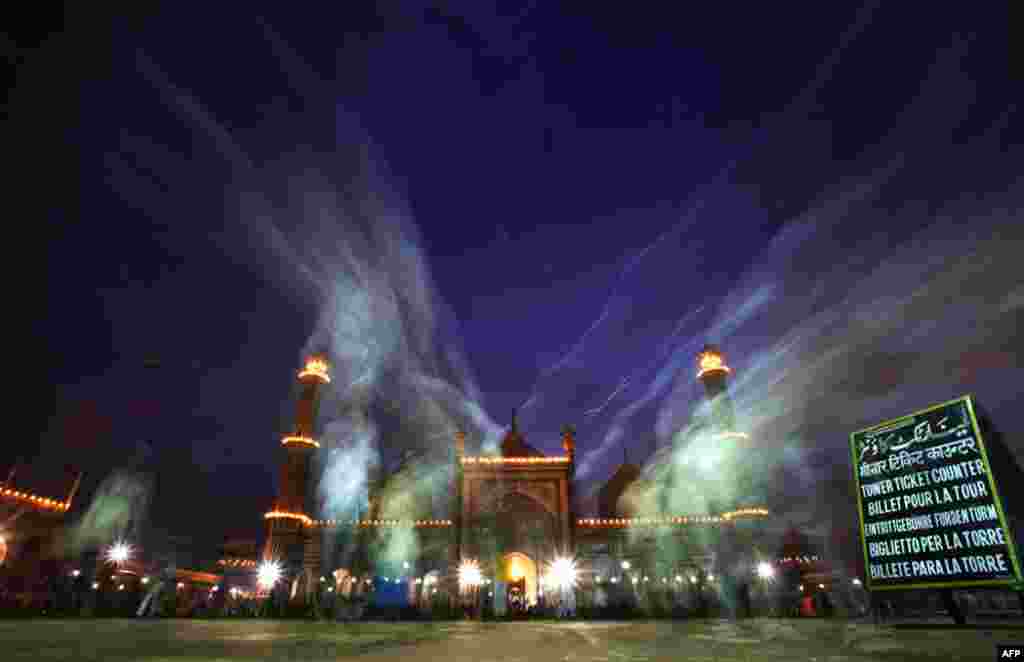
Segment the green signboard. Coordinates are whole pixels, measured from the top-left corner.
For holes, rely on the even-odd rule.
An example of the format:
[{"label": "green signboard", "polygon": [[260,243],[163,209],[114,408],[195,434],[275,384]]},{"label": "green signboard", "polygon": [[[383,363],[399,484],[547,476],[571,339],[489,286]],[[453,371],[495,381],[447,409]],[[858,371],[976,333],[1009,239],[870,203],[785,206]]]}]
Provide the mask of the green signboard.
[{"label": "green signboard", "polygon": [[868,588],[872,590],[893,590],[1012,585],[1021,582],[1021,569],[970,395],[964,396],[851,434],[851,448]]}]

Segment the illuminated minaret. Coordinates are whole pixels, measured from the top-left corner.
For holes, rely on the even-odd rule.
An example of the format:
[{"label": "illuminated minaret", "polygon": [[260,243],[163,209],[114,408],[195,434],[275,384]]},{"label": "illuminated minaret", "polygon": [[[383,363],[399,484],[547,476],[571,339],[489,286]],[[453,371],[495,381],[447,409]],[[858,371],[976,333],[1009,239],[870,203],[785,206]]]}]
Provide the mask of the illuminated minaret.
[{"label": "illuminated minaret", "polygon": [[449,517],[452,521],[454,526],[454,544],[452,548],[452,562],[457,564],[461,558],[462,550],[463,516],[463,483],[464,479],[463,460],[466,454],[466,433],[460,430],[455,431],[452,473],[452,483],[450,491],[452,497],[449,508]]},{"label": "illuminated minaret", "polygon": [[576,517],[574,507],[574,493],[573,488],[575,475],[576,442],[575,437],[576,431],[574,425],[565,425],[562,430],[562,446],[568,460],[567,501],[567,507],[569,511],[569,539],[565,542],[566,548],[564,554],[570,555],[575,548],[575,529]]},{"label": "illuminated minaret", "polygon": [[698,370],[697,377],[704,385],[710,409],[710,422],[714,431],[721,433],[731,433],[736,432],[733,406],[727,391],[727,378],[731,370],[726,364],[724,357],[718,347],[708,344],[698,355]]},{"label": "illuminated minaret", "polygon": [[323,356],[315,355],[307,359],[304,367],[298,374],[300,389],[297,405],[294,431],[282,439],[286,455],[279,474],[279,493],[272,510],[265,515],[268,524],[267,539],[264,557],[278,559],[287,562],[301,553],[303,538],[303,527],[312,520],[306,512],[306,498],[311,454],[320,446],[313,433],[320,386],[330,382],[328,361]]},{"label": "illuminated minaret", "polygon": [[758,455],[749,445],[749,435],[737,429],[733,404],[727,391],[727,379],[731,370],[726,364],[724,356],[718,347],[707,344],[698,355],[698,378],[704,385],[710,413],[709,418],[710,430],[722,448],[731,449],[719,470],[728,473],[730,489],[725,493],[708,500],[709,511],[715,513],[745,507],[764,506],[763,470],[758,460]]}]

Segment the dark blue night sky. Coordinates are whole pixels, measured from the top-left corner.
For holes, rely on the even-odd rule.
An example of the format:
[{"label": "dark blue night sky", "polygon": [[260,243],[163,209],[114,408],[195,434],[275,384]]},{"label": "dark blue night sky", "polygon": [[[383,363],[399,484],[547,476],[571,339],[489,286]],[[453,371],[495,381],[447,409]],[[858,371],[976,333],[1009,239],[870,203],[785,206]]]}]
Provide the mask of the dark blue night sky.
[{"label": "dark blue night sky", "polygon": [[[670,441],[698,403],[693,357],[705,341],[719,342],[734,368],[734,396],[780,485],[775,504],[804,526],[846,520],[845,447],[849,431],[939,401],[974,392],[1005,431],[1018,433],[1024,271],[1020,262],[1020,115],[1007,80],[1007,37],[995,7],[921,9],[900,3],[675,3],[644,9],[613,3],[385,3],[307,7],[173,3],[116,17],[73,9],[62,32],[21,39],[11,115],[28,191],[44,181],[50,232],[46,308],[35,334],[45,342],[51,394],[37,435],[12,446],[24,459],[61,457],[86,467],[93,485],[115,467],[139,467],[157,477],[151,518],[170,531],[207,536],[256,530],[274,492],[279,435],[290,419],[293,374],[322,317],[324,293],[309,283],[334,282],[311,246],[342,255],[357,228],[381,227],[374,214],[397,214],[409,234],[397,258],[373,242],[355,261],[393,276],[419,260],[396,303],[407,339],[432,320],[428,338],[386,355],[381,375],[410,360],[479,405],[489,421],[478,434],[509,423],[515,407],[529,443],[555,454],[561,424],[577,424],[585,488],[608,478],[628,446],[637,460]],[[363,342],[391,329],[371,305]],[[381,442],[388,457],[410,442],[395,433]],[[414,396],[404,391],[392,401],[399,409]],[[365,212],[374,195],[386,202]]]}]

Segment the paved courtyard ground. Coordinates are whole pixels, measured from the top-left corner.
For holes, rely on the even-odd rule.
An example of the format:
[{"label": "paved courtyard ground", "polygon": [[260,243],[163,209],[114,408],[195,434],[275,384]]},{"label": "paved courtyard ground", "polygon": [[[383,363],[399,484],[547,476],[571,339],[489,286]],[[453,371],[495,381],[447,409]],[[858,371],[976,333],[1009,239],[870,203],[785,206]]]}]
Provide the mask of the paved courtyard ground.
[{"label": "paved courtyard ground", "polygon": [[671,621],[618,623],[584,622],[469,623],[366,623],[346,624],[243,620],[49,620],[0,622],[0,661],[29,660],[48,662],[52,660],[178,662],[229,660],[332,660],[357,656],[368,662],[409,662],[425,660],[441,662],[658,662],[678,659],[699,662],[807,661],[834,662],[941,660],[993,660],[996,642],[1024,644],[1024,623],[1017,629],[894,628],[838,621],[757,619],[735,623],[720,621]]}]

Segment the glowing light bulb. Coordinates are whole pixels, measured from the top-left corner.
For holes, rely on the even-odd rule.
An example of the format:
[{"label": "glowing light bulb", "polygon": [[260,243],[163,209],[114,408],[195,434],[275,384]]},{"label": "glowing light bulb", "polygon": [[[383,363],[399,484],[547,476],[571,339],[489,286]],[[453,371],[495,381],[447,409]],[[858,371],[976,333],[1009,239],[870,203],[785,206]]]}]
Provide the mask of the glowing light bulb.
[{"label": "glowing light bulb", "polygon": [[133,549],[131,545],[124,541],[118,541],[108,548],[105,555],[107,561],[116,565],[122,564],[130,559]]},{"label": "glowing light bulb", "polygon": [[458,580],[461,587],[474,587],[479,585],[482,581],[482,574],[477,560],[464,560],[460,565],[458,569]]},{"label": "glowing light bulb", "polygon": [[266,588],[272,588],[282,576],[283,570],[280,562],[272,559],[262,562],[258,570],[257,577],[258,584]]},{"label": "glowing light bulb", "polygon": [[577,575],[577,571],[575,563],[572,559],[564,557],[557,558],[550,566],[548,573],[551,582],[555,585],[562,588],[567,588],[572,586],[576,583]]}]

